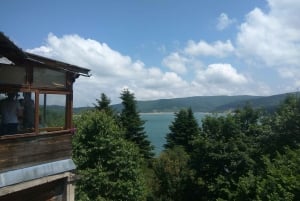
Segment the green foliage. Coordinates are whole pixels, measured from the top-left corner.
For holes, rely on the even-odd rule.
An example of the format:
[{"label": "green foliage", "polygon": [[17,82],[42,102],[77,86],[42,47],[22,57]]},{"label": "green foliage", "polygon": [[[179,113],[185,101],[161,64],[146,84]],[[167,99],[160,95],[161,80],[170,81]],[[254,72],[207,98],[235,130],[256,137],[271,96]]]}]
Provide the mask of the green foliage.
[{"label": "green foliage", "polygon": [[[290,96],[273,116],[267,116],[260,110],[254,110],[251,106],[247,105],[245,107],[225,116],[209,116],[202,121],[202,131],[200,137],[194,142],[196,148],[192,155],[192,164],[197,173],[197,175],[205,185],[199,185],[199,190],[203,200],[299,200],[299,178],[300,174],[299,161],[299,151],[297,151],[299,144],[299,108],[299,99]],[[285,150],[285,146],[292,148]]]},{"label": "green foliage", "polygon": [[165,148],[172,148],[175,146],[180,146],[184,147],[187,152],[191,152],[193,148],[192,143],[198,137],[200,133],[199,126],[196,119],[195,118],[191,108],[190,108],[186,110],[184,109],[181,110],[177,113],[175,113],[175,119],[169,127],[169,128],[171,132],[166,135],[166,141]]},{"label": "green foliage", "polygon": [[[46,111],[46,121],[43,119],[43,121],[39,123],[43,123],[44,126],[49,127],[60,127],[65,125],[65,109],[64,107],[60,107],[56,108],[56,106],[50,106]],[[40,116],[43,118],[44,116],[43,110],[41,108],[40,110]]]},{"label": "green foliage", "polygon": [[205,195],[207,200],[232,200],[235,195],[234,194],[239,177],[247,172],[247,170],[252,169],[255,163],[251,157],[254,153],[254,144],[251,139],[249,139],[245,133],[241,132],[242,128],[240,127],[245,123],[240,121],[241,120],[238,114],[236,115],[229,115],[225,117],[222,116],[218,117],[208,117],[203,120],[202,126],[203,130],[200,137],[195,143],[196,147],[193,153],[193,165],[198,175],[202,179],[204,179],[205,185],[200,187],[200,191]]},{"label": "green foliage", "polygon": [[292,150],[286,147],[283,154],[278,153],[280,152],[275,153],[276,157],[272,159],[266,155],[262,156],[263,164],[260,168],[261,172],[255,175],[251,170],[244,176],[240,177],[238,185],[238,196],[239,200],[245,200],[246,197],[248,201],[249,200],[266,201],[264,200],[273,201],[273,200],[280,201],[291,201],[300,199],[300,159],[299,157],[300,153],[300,149]]},{"label": "green foliage", "polygon": [[157,180],[156,184],[155,189],[156,200],[167,201],[185,201],[185,200],[189,201],[194,200],[191,193],[192,187],[193,175],[193,171],[189,168],[188,164],[190,159],[188,154],[184,151],[185,150],[181,147],[176,146],[171,149],[166,150],[154,161],[153,167]]},{"label": "green foliage", "polygon": [[80,200],[92,201],[97,200],[130,200],[134,201],[139,200],[145,200],[146,194],[144,178],[142,172],[142,161],[139,153],[135,145],[123,139],[123,132],[116,123],[113,117],[109,116],[105,112],[95,111],[88,111],[76,119],[77,132],[73,140],[73,158],[77,166],[78,174],[80,175],[80,179],[77,184],[77,199]]},{"label": "green foliage", "polygon": [[247,105],[243,108],[235,111],[235,113],[224,116],[207,116],[202,122],[202,129],[200,137],[194,142],[196,148],[192,155],[192,160],[193,166],[197,173],[198,177],[202,179],[205,184],[198,187],[204,198],[203,200],[236,200],[238,195],[237,189],[240,177],[248,173],[249,170],[256,170],[257,166],[257,159],[260,154],[259,141],[259,137],[264,129],[264,127],[261,123],[263,114],[260,110],[255,110],[249,105]]},{"label": "green foliage", "polygon": [[109,115],[114,115],[114,112],[110,106],[111,100],[105,95],[107,94],[101,93],[101,97],[100,99],[96,99],[96,102],[98,103],[94,104],[94,105],[97,110],[106,112]]},{"label": "green foliage", "polygon": [[300,142],[300,99],[295,96],[289,96],[284,102],[274,116],[272,123],[273,130],[274,130],[276,145],[279,149],[285,146],[288,146],[292,148],[297,148]]},{"label": "green foliage", "polygon": [[149,159],[153,157],[154,155],[153,151],[153,147],[150,142],[147,138],[147,136],[144,130],[144,124],[145,122],[141,119],[136,107],[136,104],[134,94],[129,91],[129,90],[126,89],[122,91],[120,99],[121,98],[122,99],[123,109],[120,116],[120,120],[121,124],[125,129],[125,138],[130,141],[131,141],[136,144],[139,148],[140,152],[143,156],[145,158]]},{"label": "green foliage", "polygon": [[287,148],[284,154],[276,153],[276,156],[273,160],[266,156],[262,157],[265,165],[265,173],[259,178],[257,186],[257,196],[258,200],[269,200],[271,201],[276,200],[281,201],[286,201],[299,200],[300,198],[300,149],[294,150]]},{"label": "green foliage", "polygon": [[295,96],[288,97],[280,106],[277,111],[271,114],[266,114],[262,110],[254,109],[248,104],[232,113],[225,115],[211,115],[203,119],[200,129],[191,109],[181,109],[175,115],[175,119],[169,127],[171,132],[167,134],[165,149],[158,158],[153,159],[153,163],[148,162],[142,169],[140,154],[147,158],[151,158],[151,146],[145,135],[143,123],[137,111],[134,95],[125,89],[121,95],[124,107],[119,119],[125,131],[123,132],[115,121],[116,119],[104,112],[91,112],[80,116],[78,120],[78,132],[74,139],[74,157],[80,174],[82,178],[78,185],[78,194],[81,200],[145,200],[146,194],[148,194],[147,200],[164,201],[222,200],[265,201],[296,201],[300,199],[300,99]]}]

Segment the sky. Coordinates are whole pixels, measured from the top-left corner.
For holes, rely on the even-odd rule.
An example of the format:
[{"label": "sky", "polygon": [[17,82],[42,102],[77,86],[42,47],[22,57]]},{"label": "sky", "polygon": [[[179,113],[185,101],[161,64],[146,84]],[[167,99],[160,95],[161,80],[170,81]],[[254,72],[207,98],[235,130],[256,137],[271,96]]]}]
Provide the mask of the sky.
[{"label": "sky", "polygon": [[300,0],[155,0],[29,0],[25,1],[13,0],[1,0],[0,5],[0,30],[7,36],[19,47],[26,51],[90,69],[92,76],[77,79],[74,86],[74,106],[92,106],[103,92],[111,99],[112,104],[119,103],[121,90],[128,89],[134,93],[137,100],[150,100],[197,96],[232,95],[260,95],[264,96],[299,91],[300,84]]}]

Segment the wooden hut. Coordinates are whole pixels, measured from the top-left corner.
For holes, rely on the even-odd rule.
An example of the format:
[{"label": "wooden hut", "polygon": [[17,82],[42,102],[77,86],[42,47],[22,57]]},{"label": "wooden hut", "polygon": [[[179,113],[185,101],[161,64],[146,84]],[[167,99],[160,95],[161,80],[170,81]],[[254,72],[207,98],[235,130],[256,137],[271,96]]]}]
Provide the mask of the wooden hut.
[{"label": "wooden hut", "polygon": [[[88,69],[32,54],[21,50],[2,33],[0,33],[0,149],[0,201],[19,201],[23,200],[34,201],[74,201],[74,191],[75,165],[71,157],[72,150],[71,141],[74,130],[72,123],[72,118],[73,84],[80,75],[89,76],[89,69]],[[4,104],[10,94],[17,108],[17,122],[6,122],[8,118],[4,111],[9,108]]]}]

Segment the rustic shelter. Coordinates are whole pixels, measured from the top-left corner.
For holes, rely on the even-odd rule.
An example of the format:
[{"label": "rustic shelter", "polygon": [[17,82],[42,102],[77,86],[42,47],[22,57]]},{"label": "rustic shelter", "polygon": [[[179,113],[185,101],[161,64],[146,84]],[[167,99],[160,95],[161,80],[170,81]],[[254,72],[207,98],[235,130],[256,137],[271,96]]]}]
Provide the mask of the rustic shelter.
[{"label": "rustic shelter", "polygon": [[[71,140],[74,130],[72,123],[72,118],[73,84],[80,75],[89,76],[89,69],[84,68],[29,53],[24,51],[19,48],[2,33],[0,33],[0,201],[12,200],[17,201],[23,200],[38,201],[74,201],[74,191],[75,165],[71,158],[72,149],[71,144]],[[9,110],[11,105],[14,105],[13,109]]]}]

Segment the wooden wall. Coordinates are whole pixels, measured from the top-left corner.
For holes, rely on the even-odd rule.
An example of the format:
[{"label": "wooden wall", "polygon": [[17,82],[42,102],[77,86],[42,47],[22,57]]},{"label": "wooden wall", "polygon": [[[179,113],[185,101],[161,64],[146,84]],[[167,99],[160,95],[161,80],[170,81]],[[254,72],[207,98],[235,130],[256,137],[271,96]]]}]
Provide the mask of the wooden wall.
[{"label": "wooden wall", "polygon": [[0,172],[22,168],[54,161],[71,158],[71,153],[72,151],[71,146],[71,142],[72,134],[68,133],[61,133],[57,134],[50,133],[52,134],[43,134],[25,137],[20,137],[9,139],[0,139]]}]

